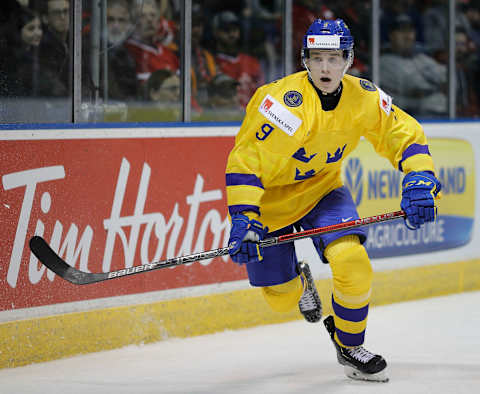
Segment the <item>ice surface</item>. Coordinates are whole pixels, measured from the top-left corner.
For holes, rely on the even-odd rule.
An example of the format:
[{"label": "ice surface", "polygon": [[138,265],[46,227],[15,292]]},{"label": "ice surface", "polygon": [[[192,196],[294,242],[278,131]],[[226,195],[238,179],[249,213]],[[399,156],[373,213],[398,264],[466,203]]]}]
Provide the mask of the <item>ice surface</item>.
[{"label": "ice surface", "polygon": [[480,391],[480,291],[371,308],[365,348],[383,355],[389,364],[390,383],[376,383],[352,381],[344,376],[342,367],[337,363],[334,349],[322,324],[313,324],[302,321],[227,332],[187,339],[173,339],[150,345],[136,346],[12,369],[0,370],[0,393],[86,394],[149,393],[220,393],[225,394],[336,393],[374,394],[378,393],[401,394],[434,393],[474,393]]}]

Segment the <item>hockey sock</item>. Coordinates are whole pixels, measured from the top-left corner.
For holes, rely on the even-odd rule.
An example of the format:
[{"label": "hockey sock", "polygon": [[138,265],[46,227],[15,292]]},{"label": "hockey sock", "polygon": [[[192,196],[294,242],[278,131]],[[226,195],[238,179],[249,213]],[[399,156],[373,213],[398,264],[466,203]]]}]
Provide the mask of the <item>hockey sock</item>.
[{"label": "hockey sock", "polygon": [[272,310],[279,312],[287,312],[297,306],[303,292],[303,285],[299,275],[293,279],[287,282],[277,285],[270,286],[262,288],[262,292],[266,301],[268,303]]},{"label": "hockey sock", "polygon": [[363,344],[367,321],[369,303],[371,295],[372,271],[371,264],[365,249],[360,243],[358,236],[354,235],[347,235],[333,242],[327,247],[324,254],[329,262],[332,272],[333,282],[332,306],[334,311],[335,333],[334,338],[337,343],[344,347],[355,347]]}]

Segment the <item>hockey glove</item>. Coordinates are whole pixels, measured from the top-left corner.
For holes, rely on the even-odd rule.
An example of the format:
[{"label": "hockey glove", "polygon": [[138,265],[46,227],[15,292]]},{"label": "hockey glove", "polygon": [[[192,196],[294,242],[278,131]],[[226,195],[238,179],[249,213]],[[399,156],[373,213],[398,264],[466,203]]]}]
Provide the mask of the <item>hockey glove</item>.
[{"label": "hockey glove", "polygon": [[402,185],[402,193],[401,208],[406,214],[405,222],[408,228],[413,229],[418,229],[426,222],[435,221],[436,209],[434,201],[441,189],[441,184],[431,171],[421,171],[419,172],[409,172],[404,178]]},{"label": "hockey glove", "polygon": [[263,249],[258,242],[262,240],[268,232],[268,227],[264,228],[262,224],[256,220],[252,219],[250,220],[245,214],[234,214],[232,217],[232,227],[230,232],[229,245],[229,253],[233,261],[240,264],[254,262],[258,262],[263,260]]}]

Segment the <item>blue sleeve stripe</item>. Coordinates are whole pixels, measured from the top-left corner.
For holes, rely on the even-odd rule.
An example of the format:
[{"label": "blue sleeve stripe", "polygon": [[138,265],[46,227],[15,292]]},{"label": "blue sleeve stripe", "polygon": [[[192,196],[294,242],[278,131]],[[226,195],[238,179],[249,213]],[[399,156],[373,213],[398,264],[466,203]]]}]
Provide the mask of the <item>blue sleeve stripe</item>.
[{"label": "blue sleeve stripe", "polygon": [[245,185],[258,187],[264,189],[264,187],[260,179],[256,175],[252,174],[230,173],[226,173],[226,186],[232,186]]},{"label": "blue sleeve stripe", "polygon": [[402,166],[403,161],[412,156],[418,154],[426,154],[431,155],[429,151],[428,145],[413,144],[409,146],[408,146],[406,150],[403,152],[401,161],[400,161],[398,166],[400,171],[403,171]]},{"label": "blue sleeve stripe", "polygon": [[243,212],[248,211],[256,212],[259,216],[260,215],[260,211],[258,206],[252,205],[230,205],[228,208],[231,216],[235,214]]},{"label": "blue sleeve stripe", "polygon": [[337,328],[335,328],[337,336],[341,343],[345,346],[359,346],[363,344],[364,342],[365,330],[360,333],[355,334],[349,333],[347,333]]},{"label": "blue sleeve stripe", "polygon": [[354,309],[346,308],[342,306],[335,302],[333,295],[332,296],[332,306],[336,316],[337,316],[344,320],[352,322],[360,322],[367,318],[368,312],[369,304],[363,307],[358,309]]}]

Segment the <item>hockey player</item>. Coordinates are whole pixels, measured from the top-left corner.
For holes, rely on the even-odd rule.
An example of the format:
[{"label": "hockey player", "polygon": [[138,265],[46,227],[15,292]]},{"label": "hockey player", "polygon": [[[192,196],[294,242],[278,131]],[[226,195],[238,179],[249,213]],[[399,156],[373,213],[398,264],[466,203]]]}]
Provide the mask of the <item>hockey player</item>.
[{"label": "hockey player", "polygon": [[[251,285],[261,287],[264,297],[274,311],[289,311],[298,304],[307,321],[320,321],[321,305],[308,266],[297,262],[293,242],[262,249],[257,242],[264,238],[292,232],[295,225],[306,230],[359,218],[349,191],[342,185],[341,172],[342,161],[354,150],[362,136],[372,144],[378,154],[387,158],[394,167],[404,172],[401,207],[407,214],[406,225],[417,229],[424,223],[435,219],[434,200],[442,187],[434,174],[434,166],[422,128],[417,121],[392,103],[392,99],[371,82],[345,74],[352,63],[354,42],[346,23],[339,20],[316,20],[309,28],[303,40],[302,61],[306,71],[298,72],[259,88],[249,102],[244,120],[228,159],[226,174],[227,201],[232,223],[229,243],[231,259],[237,263],[245,263]],[[323,262],[330,264],[333,280],[332,304],[334,313],[323,321],[336,348],[338,360],[350,378],[374,381],[387,381],[386,362],[382,356],[371,353],[363,347],[372,283],[372,267],[365,249],[366,233],[361,227],[311,238]]]}]

